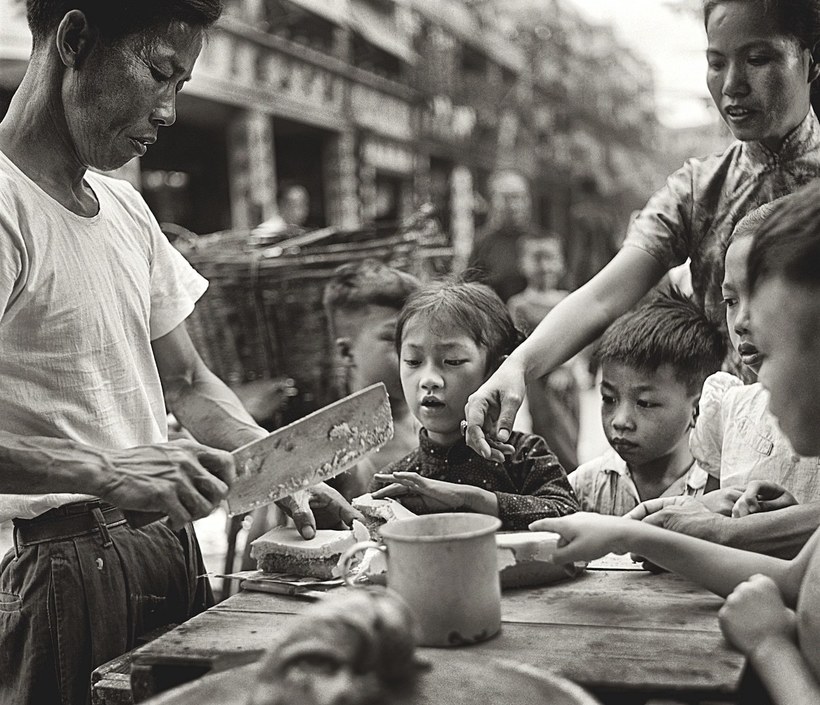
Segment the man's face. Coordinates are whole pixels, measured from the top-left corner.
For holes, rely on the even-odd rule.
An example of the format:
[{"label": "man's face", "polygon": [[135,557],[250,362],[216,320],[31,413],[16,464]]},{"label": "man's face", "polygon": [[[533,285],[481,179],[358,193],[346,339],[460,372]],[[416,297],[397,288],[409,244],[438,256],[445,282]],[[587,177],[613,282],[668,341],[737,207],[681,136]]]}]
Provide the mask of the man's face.
[{"label": "man's face", "polygon": [[104,170],[114,169],[145,153],[147,146],[156,140],[159,127],[173,124],[176,118],[175,107],[176,94],[190,75],[202,46],[203,32],[179,21],[157,25],[154,30],[128,36],[111,45],[97,40],[85,54],[80,56],[75,67],[66,68],[62,88],[62,97],[68,130],[78,159],[82,164]]},{"label": "man's face", "polygon": [[531,203],[528,184],[519,174],[504,174],[496,179],[493,185],[492,198],[492,207],[499,222],[520,226],[525,226],[529,224],[531,217]]},{"label": "man's face", "polygon": [[347,342],[352,368],[351,391],[356,391],[378,382],[383,382],[391,399],[399,400],[403,399],[399,370],[398,357],[395,346],[395,334],[398,310],[384,306],[370,305],[357,313],[339,312],[335,315],[336,335]]},{"label": "man's face", "polygon": [[280,208],[280,216],[290,225],[303,226],[307,219],[309,214],[309,196],[307,191],[304,187],[296,186],[288,189],[283,199]]},{"label": "man's face", "polygon": [[769,407],[796,452],[805,456],[820,455],[820,359],[820,293],[817,289],[790,283],[777,276],[760,283],[753,295],[751,308],[752,328],[757,345],[763,357],[757,378],[770,393]]}]

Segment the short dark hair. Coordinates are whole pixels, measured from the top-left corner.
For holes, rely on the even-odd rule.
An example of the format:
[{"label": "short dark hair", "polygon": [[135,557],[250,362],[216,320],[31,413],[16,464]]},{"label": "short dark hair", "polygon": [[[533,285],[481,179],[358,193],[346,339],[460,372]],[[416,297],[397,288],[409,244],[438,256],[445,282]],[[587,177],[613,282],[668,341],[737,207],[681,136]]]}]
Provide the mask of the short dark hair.
[{"label": "short dark hair", "polygon": [[720,329],[693,300],[673,287],[657,294],[647,303],[617,319],[605,332],[596,350],[597,359],[602,363],[613,361],[647,372],[653,372],[665,364],[669,364],[680,382],[685,385],[690,395],[699,392],[708,376],[719,370],[726,353],[726,340]]},{"label": "short dark hair", "polygon": [[462,330],[479,346],[487,350],[487,369],[494,369],[523,339],[523,335],[515,326],[507,308],[496,292],[487,285],[472,281],[449,279],[430,284],[412,295],[399,314],[396,332],[396,347],[400,354],[403,332],[409,320],[418,315],[426,316],[429,320],[445,324],[450,328]]},{"label": "short dark hair", "polygon": [[399,311],[405,304],[409,296],[419,288],[421,283],[415,276],[384,264],[377,260],[369,258],[358,262],[349,263],[339,266],[325,286],[323,296],[323,304],[330,318],[336,310],[357,311],[371,305],[385,306]]},{"label": "short dark hair", "polygon": [[778,201],[773,212],[756,231],[747,261],[749,287],[752,292],[765,280],[780,277],[791,283],[811,287],[820,287],[820,181],[816,180]]},{"label": "short dark hair", "polygon": [[35,44],[49,36],[58,26],[64,16],[71,10],[78,10],[84,13],[89,23],[99,31],[102,38],[108,41],[115,41],[150,28],[163,21],[181,21],[196,27],[208,28],[220,17],[223,7],[221,0],[26,0],[27,19]]}]

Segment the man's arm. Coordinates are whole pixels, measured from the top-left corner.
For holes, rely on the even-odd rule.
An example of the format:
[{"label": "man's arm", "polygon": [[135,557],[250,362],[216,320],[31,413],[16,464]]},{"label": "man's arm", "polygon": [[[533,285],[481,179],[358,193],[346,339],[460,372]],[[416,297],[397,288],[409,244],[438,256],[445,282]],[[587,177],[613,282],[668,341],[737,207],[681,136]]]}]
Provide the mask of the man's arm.
[{"label": "man's arm", "polygon": [[90,494],[110,502],[125,510],[167,514],[174,527],[207,515],[226,494],[234,472],[233,460],[229,454],[188,441],[137,447],[123,450],[104,450],[69,440],[41,437],[26,437],[0,432],[0,492],[16,494],[71,493]]},{"label": "man's arm", "polygon": [[678,505],[673,502],[673,498],[659,498],[644,503],[631,512],[629,516],[657,526],[727,546],[783,558],[791,558],[797,555],[801,549],[820,525],[820,501],[788,507],[769,512],[762,512],[738,518],[729,518],[710,511],[695,499]]},{"label": "man's arm", "polygon": [[256,423],[227,385],[208,369],[193,345],[183,322],[169,333],[151,343],[163,387],[168,408],[191,434],[199,441],[213,447],[228,450],[232,450],[269,434]]},{"label": "man's arm", "polygon": [[[268,431],[258,426],[241,404],[235,394],[215,375],[206,366],[194,347],[183,323],[166,335],[152,342],[153,350],[169,408],[177,418],[196,439],[213,447],[230,450],[268,435]],[[321,509],[324,516],[333,518],[333,524],[348,523],[362,516],[348,504],[340,494],[324,483],[315,486],[282,499],[277,503],[292,519],[303,537],[309,539],[315,535],[316,525],[313,509]]]}]

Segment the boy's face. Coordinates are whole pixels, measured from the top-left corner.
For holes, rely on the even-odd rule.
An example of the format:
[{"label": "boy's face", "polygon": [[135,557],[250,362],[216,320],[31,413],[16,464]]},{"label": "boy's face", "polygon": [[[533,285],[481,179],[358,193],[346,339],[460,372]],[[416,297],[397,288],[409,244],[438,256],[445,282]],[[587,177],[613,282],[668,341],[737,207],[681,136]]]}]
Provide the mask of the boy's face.
[{"label": "boy's face", "polygon": [[345,354],[349,355],[352,368],[351,391],[357,391],[377,382],[383,382],[391,399],[398,400],[403,399],[398,366],[398,358],[395,347],[395,333],[398,311],[392,307],[369,305],[357,312],[338,311],[335,315],[336,332],[339,344],[346,348]]},{"label": "boy's face", "polygon": [[677,380],[671,366],[666,363],[653,372],[646,372],[618,362],[608,361],[602,364],[602,421],[605,434],[610,444],[622,459],[631,465],[639,466],[669,454],[682,442],[687,442],[687,432],[691,427],[699,394],[690,395],[684,384]]},{"label": "boy's face", "polygon": [[780,427],[797,453],[806,456],[820,455],[820,289],[790,283],[779,277],[762,281],[752,297],[752,325],[762,358],[758,379],[770,392],[769,410],[777,417]]},{"label": "boy's face", "polygon": [[752,241],[752,237],[744,236],[733,241],[726,252],[722,288],[722,295],[726,310],[727,327],[732,346],[738,353],[743,363],[756,373],[760,370],[761,357],[752,337],[749,321],[750,294],[748,290],[746,260]]},{"label": "boy's face", "polygon": [[530,286],[539,289],[548,289],[555,288],[564,273],[564,260],[560,245],[557,241],[548,239],[536,240],[529,239],[522,242],[519,263],[520,268]]}]

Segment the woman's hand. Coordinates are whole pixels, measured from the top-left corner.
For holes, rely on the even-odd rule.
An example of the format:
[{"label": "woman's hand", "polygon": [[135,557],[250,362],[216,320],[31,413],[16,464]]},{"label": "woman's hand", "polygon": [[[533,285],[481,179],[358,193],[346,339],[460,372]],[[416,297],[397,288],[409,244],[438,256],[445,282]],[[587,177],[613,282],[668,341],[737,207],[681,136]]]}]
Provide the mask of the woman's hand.
[{"label": "woman's hand", "polygon": [[561,537],[558,542],[558,547],[552,556],[553,562],[559,564],[593,560],[609,553],[625,553],[629,550],[625,543],[625,534],[633,522],[627,518],[580,512],[560,518],[548,518],[536,521],[529,525],[530,531],[549,531],[558,533]]},{"label": "woman's hand", "polygon": [[719,613],[720,626],[727,639],[740,650],[749,656],[766,641],[782,639],[794,642],[796,638],[796,620],[794,612],[786,607],[778,587],[771,578],[758,574],[741,584],[729,595]]},{"label": "woman's hand", "polygon": [[514,358],[509,357],[477,391],[470,395],[465,406],[466,431],[465,438],[467,445],[484,458],[503,463],[505,452],[512,453],[515,449],[507,443],[517,413],[523,401],[526,389],[524,369],[518,365]]},{"label": "woman's hand", "polygon": [[766,481],[751,481],[733,506],[731,514],[733,518],[743,517],[754,513],[770,511],[799,504],[797,500],[790,492],[780,485]]},{"label": "woman's hand", "polygon": [[403,505],[417,513],[433,513],[451,511],[470,511],[489,514],[497,514],[497,501],[494,494],[477,487],[427,478],[415,472],[397,472],[393,473],[378,473],[373,477],[376,481],[393,483],[372,493],[373,499],[386,498],[400,499]]}]

